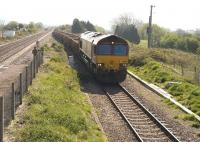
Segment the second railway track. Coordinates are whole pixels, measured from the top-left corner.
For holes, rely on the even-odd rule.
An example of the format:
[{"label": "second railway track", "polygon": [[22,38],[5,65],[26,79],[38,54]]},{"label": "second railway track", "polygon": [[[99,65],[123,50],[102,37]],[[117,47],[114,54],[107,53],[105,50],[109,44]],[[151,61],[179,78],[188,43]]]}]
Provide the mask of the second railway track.
[{"label": "second railway track", "polygon": [[12,56],[13,55],[17,53],[21,50],[23,49],[34,42],[35,42],[40,38],[46,34],[46,32],[41,32],[43,33],[39,33],[25,38],[17,41],[15,42],[9,43],[5,45],[1,45],[0,48],[0,63],[4,62],[6,60]]},{"label": "second railway track", "polygon": [[140,101],[137,100],[137,97],[134,97],[134,94],[130,94],[126,89],[119,85],[114,85],[110,86],[102,86],[104,91],[112,103],[116,108],[119,112],[120,114],[127,123],[130,128],[131,129],[138,140],[138,141],[143,142],[180,142],[171,131],[164,126],[157,118],[142,105]]}]

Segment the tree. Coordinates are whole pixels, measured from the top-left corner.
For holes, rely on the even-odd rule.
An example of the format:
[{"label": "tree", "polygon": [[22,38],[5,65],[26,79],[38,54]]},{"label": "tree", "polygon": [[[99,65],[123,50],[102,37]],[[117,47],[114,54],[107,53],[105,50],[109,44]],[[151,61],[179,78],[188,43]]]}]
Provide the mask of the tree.
[{"label": "tree", "polygon": [[152,29],[152,47],[160,47],[160,45],[161,37],[165,35],[168,31],[168,30],[159,26],[155,24],[153,24]]},{"label": "tree", "polygon": [[[128,13],[123,13],[125,14],[122,14],[117,18],[113,20],[114,26],[123,24],[127,25],[131,25],[132,24],[137,28],[141,27],[143,24],[143,22],[142,21],[135,18],[134,17],[133,15]],[[114,28],[115,30],[115,27]]]},{"label": "tree", "polygon": [[0,30],[1,34],[0,32],[0,37],[2,37],[3,33],[4,25],[5,21],[4,20],[0,20]]},{"label": "tree", "polygon": [[42,23],[40,22],[36,23],[35,22],[35,27],[38,29],[43,29],[44,27]]},{"label": "tree", "polygon": [[71,31],[74,33],[80,33],[84,31],[84,30],[81,24],[77,18],[76,17],[73,21],[72,27]]},{"label": "tree", "polygon": [[27,26],[29,32],[31,33],[35,33],[37,30],[37,28],[34,22],[30,22]]},{"label": "tree", "polygon": [[131,42],[138,44],[140,42],[140,38],[137,30],[136,25],[139,26],[138,21],[140,20],[137,20],[132,16],[128,14],[122,14],[124,15],[120,15],[117,19],[114,20],[113,27],[112,25],[115,34],[120,36],[130,41]]},{"label": "tree", "polygon": [[175,33],[168,33],[164,35],[161,39],[161,47],[166,48],[171,48],[175,49],[176,47],[176,43],[178,39],[178,35]]},{"label": "tree", "polygon": [[194,34],[197,36],[200,36],[200,29],[196,29]]},{"label": "tree", "polygon": [[24,24],[20,23],[18,25],[19,29],[20,29],[24,28]]},{"label": "tree", "polygon": [[85,28],[89,31],[96,31],[96,30],[93,24],[88,21],[87,22],[85,26]]},{"label": "tree", "polygon": [[67,24],[65,25],[63,25],[59,26],[59,28],[60,30],[70,32],[71,30],[71,26]]},{"label": "tree", "polygon": [[96,31],[96,29],[94,25],[90,22],[89,21],[85,22],[86,21],[79,21],[77,18],[73,20],[72,28],[72,32],[76,33],[80,33],[86,31]]},{"label": "tree", "polygon": [[199,41],[193,37],[189,37],[191,38],[187,38],[186,43],[187,41],[187,45],[188,51],[195,53],[196,53],[197,50],[199,46]]},{"label": "tree", "polygon": [[[27,28],[29,32],[34,33],[39,30],[43,29],[43,24],[40,22],[36,23],[32,22],[30,22],[26,27]],[[25,25],[23,26],[25,27]]]},{"label": "tree", "polygon": [[198,47],[196,52],[200,57],[200,47]]},{"label": "tree", "polygon": [[139,28],[138,29],[138,33],[141,39],[146,40],[148,39],[147,30],[148,24],[144,24]]},{"label": "tree", "polygon": [[177,29],[175,32],[179,35],[183,36],[188,34],[187,33],[187,32],[181,29]]},{"label": "tree", "polygon": [[18,30],[19,29],[18,24],[16,21],[12,21],[8,23],[4,28],[7,30]]},{"label": "tree", "polygon": [[115,30],[115,34],[120,36],[130,41],[131,42],[138,44],[139,44],[140,40],[140,38],[138,34],[137,30],[133,24],[128,25],[124,24],[120,24],[122,25],[117,25]]},{"label": "tree", "polygon": [[186,39],[184,37],[180,36],[177,38],[176,44],[176,48],[180,50],[187,51],[188,51],[187,42],[186,44]]},{"label": "tree", "polygon": [[[153,24],[152,27],[152,46],[155,47],[160,47],[161,37],[162,37],[168,32],[170,31],[166,29],[155,24]],[[141,39],[146,40],[148,39],[147,30],[148,24],[143,24],[138,30],[139,35]]]}]

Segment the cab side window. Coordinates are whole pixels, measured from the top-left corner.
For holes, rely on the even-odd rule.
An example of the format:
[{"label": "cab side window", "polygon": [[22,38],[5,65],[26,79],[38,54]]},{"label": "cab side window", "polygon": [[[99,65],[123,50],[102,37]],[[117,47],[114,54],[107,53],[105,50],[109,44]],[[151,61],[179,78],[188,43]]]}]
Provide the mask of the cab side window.
[{"label": "cab side window", "polygon": [[82,48],[82,40],[80,40],[80,44],[79,42],[80,45],[80,48]]}]

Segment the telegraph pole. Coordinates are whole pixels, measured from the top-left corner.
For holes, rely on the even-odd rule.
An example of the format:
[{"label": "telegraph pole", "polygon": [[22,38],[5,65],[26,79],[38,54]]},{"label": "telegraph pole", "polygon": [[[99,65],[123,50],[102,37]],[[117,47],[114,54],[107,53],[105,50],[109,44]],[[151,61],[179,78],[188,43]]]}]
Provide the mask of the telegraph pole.
[{"label": "telegraph pole", "polygon": [[152,5],[150,7],[150,12],[149,21],[149,25],[147,29],[148,39],[148,48],[151,48],[152,42],[152,11],[153,7],[156,7]]}]

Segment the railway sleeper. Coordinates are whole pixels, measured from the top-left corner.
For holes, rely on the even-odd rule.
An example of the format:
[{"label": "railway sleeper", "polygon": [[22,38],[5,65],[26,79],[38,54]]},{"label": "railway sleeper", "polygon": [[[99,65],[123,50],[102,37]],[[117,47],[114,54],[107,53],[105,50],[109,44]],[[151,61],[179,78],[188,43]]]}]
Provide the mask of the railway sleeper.
[{"label": "railway sleeper", "polygon": [[126,108],[122,107],[124,109],[123,112],[126,113],[138,113],[142,111],[137,108],[135,109],[128,107]]},{"label": "railway sleeper", "polygon": [[124,112],[124,115],[128,118],[133,118],[133,119],[137,118],[135,119],[140,118],[146,118],[148,117],[144,114],[134,113],[136,114],[130,113],[132,114],[127,113],[125,114]]},{"label": "railway sleeper", "polygon": [[129,121],[151,121],[151,119],[149,118],[138,118],[136,119],[128,118]]},{"label": "railway sleeper", "polygon": [[148,138],[144,137],[142,138],[144,142],[171,142],[167,137],[157,138]]},{"label": "railway sleeper", "polygon": [[155,128],[155,124],[151,123],[150,124],[146,123],[144,124],[131,121],[131,124],[135,126],[136,127],[147,128],[151,128],[151,129]]},{"label": "railway sleeper", "polygon": [[[149,131],[149,129],[141,129],[135,128],[135,130],[139,133],[148,133]],[[161,130],[158,128],[154,128],[154,129],[150,131],[152,132],[159,133]]]},{"label": "railway sleeper", "polygon": [[111,97],[116,101],[120,101],[124,102],[125,101],[132,102],[132,101],[126,98],[122,98],[118,97],[114,98],[116,97]]},{"label": "railway sleeper", "polygon": [[140,111],[135,111],[137,112],[132,111],[131,113],[131,111],[127,111],[122,109],[123,113],[126,115],[137,115],[145,117],[147,117],[145,113]]},{"label": "railway sleeper", "polygon": [[[152,131],[154,131],[155,127],[156,128],[158,127],[154,124],[146,125],[140,125],[132,123],[131,124],[132,126],[139,129],[148,129]],[[159,129],[160,131],[162,130],[160,129]]]},{"label": "railway sleeper", "polygon": [[137,133],[142,137],[147,137],[152,138],[153,137],[154,138],[167,137],[163,132],[156,133],[152,133],[150,130],[150,132],[144,133]]},{"label": "railway sleeper", "polygon": [[131,120],[133,121],[129,121],[139,125],[146,125],[147,124],[148,125],[153,123],[150,121],[139,121]]},{"label": "railway sleeper", "polygon": [[129,119],[136,119],[145,118],[149,118],[147,116],[143,114],[143,115],[134,114],[128,115],[127,113],[126,117]]}]

